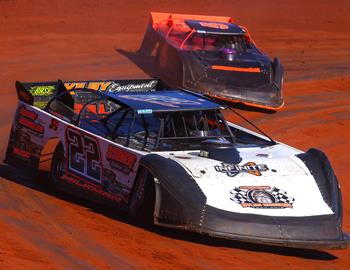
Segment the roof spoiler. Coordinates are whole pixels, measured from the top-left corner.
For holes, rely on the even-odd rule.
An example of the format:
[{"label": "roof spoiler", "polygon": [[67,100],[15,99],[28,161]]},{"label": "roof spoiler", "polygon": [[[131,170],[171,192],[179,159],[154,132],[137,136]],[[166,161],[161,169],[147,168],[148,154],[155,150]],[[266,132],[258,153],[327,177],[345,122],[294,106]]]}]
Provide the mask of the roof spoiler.
[{"label": "roof spoiler", "polygon": [[143,40],[139,49],[138,48],[138,52],[147,56],[156,56],[156,49],[160,42],[162,42],[157,32],[158,27],[159,27],[163,24],[167,25],[169,29],[175,24],[180,21],[189,20],[196,20],[209,22],[224,23],[234,23],[233,17],[225,16],[214,16],[200,15],[186,14],[170,13],[154,12],[150,12],[150,17]]},{"label": "roof spoiler", "polygon": [[16,81],[16,88],[18,99],[26,103],[43,109],[49,101],[56,95],[70,90],[87,88],[87,89],[104,92],[104,91],[117,92],[149,92],[167,89],[167,87],[161,80],[154,78],[149,79],[141,79],[119,80],[98,80],[76,81],[64,81],[60,80],[56,81],[40,82],[22,82]]},{"label": "roof spoiler", "polygon": [[35,97],[49,96],[53,96],[57,92],[67,91],[71,90],[84,88],[104,92],[104,91],[121,92],[145,92],[150,91],[163,90],[167,88],[163,81],[156,78],[149,79],[141,79],[119,80],[96,80],[74,81],[64,81],[60,80],[56,81],[40,82],[22,82],[16,81],[16,85],[17,95],[19,99],[27,103],[32,104]]}]

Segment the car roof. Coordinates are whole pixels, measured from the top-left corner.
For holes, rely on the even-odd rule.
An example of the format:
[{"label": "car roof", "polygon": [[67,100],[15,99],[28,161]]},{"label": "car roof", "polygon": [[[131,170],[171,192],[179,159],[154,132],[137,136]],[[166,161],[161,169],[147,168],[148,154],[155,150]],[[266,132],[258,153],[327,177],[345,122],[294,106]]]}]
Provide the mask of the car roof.
[{"label": "car roof", "polygon": [[158,90],[160,91],[142,92],[103,92],[103,95],[105,95],[119,103],[120,103],[135,110],[139,113],[145,113],[173,111],[182,111],[205,110],[214,110],[223,109],[224,107],[200,95],[193,93],[181,90]]},{"label": "car roof", "polygon": [[232,23],[218,22],[207,21],[195,20],[185,20],[185,23],[192,29],[199,33],[214,34],[238,35],[243,35],[247,32],[245,30],[237,25]]}]

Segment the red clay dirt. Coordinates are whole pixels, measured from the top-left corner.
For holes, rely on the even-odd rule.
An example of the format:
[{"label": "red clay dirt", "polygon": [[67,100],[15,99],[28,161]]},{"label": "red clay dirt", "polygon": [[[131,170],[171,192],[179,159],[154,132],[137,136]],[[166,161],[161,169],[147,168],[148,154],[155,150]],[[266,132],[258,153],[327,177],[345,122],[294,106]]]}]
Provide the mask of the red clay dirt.
[{"label": "red clay dirt", "polygon": [[[262,48],[271,56],[279,56],[285,67],[285,109],[275,114],[256,112],[242,112],[276,139],[304,150],[314,146],[324,150],[330,158],[342,187],[344,204],[344,229],[350,232],[350,150],[350,25],[350,2],[346,0],[308,0],[265,0],[179,1],[104,1],[90,0],[32,1],[0,0],[0,105],[2,110],[0,117],[0,157],[2,161],[16,102],[14,80],[35,81],[62,79],[71,80],[144,77],[148,75],[119,50],[135,52],[138,48],[148,21],[149,11],[203,14],[231,16],[249,29],[258,46]],[[219,269],[350,269],[350,250],[321,252],[285,249],[251,245],[158,228],[141,228],[133,224],[121,214],[109,209],[101,209],[88,202],[57,193],[50,188],[44,176],[29,182],[6,166],[0,164],[0,261],[0,269]],[[230,112],[225,112],[228,118],[234,118]]]}]

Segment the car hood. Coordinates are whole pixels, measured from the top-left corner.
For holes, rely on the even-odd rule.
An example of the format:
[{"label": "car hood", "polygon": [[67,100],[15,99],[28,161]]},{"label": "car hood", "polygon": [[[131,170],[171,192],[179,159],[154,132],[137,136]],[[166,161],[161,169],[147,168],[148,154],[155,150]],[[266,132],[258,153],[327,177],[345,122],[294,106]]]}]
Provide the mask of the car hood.
[{"label": "car hood", "polygon": [[170,152],[156,153],[160,155],[173,160],[180,164],[190,174],[207,197],[207,205],[227,211],[239,213],[275,216],[311,216],[333,214],[332,210],[324,201],[314,178],[303,162],[295,155],[301,152],[287,146],[280,144],[263,148],[257,147],[241,148],[237,148],[243,160],[238,164],[228,164],[215,160],[199,156],[199,151]]},{"label": "car hood", "polygon": [[[220,88],[219,92],[226,89],[230,93],[232,89],[242,88],[246,89],[257,88],[264,86],[270,85],[271,81],[271,62],[266,56],[248,52],[236,55],[230,60],[226,59],[226,57],[219,52],[203,51],[195,51],[190,53],[184,53],[182,58],[185,66],[186,76],[186,82],[188,81],[192,82],[192,85],[187,85],[191,88],[195,87],[205,91],[212,92],[212,89]],[[238,95],[235,91],[231,94]],[[260,88],[257,92],[261,92]],[[252,96],[256,96],[255,92]],[[205,85],[209,83],[208,87]],[[225,94],[229,96],[230,94]]]},{"label": "car hood", "polygon": [[267,56],[253,52],[247,52],[236,54],[234,55],[233,60],[227,60],[226,54],[222,52],[214,51],[195,51],[194,54],[203,64],[212,65],[210,66],[217,65],[233,66],[244,67],[257,67],[269,69],[271,65],[271,61]]}]

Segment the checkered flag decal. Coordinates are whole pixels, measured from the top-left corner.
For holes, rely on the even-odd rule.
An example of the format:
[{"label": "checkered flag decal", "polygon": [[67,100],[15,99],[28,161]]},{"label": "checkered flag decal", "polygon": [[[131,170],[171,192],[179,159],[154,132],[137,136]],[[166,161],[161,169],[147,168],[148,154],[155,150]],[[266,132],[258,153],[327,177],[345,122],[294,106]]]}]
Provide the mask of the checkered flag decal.
[{"label": "checkered flag decal", "polygon": [[276,198],[277,202],[282,203],[288,203],[293,204],[295,200],[295,199],[286,195],[287,193],[286,191],[279,189],[275,187],[270,190],[271,194]]},{"label": "checkered flag decal", "polygon": [[[251,204],[253,205],[249,207],[260,207],[273,208],[273,204],[276,204],[275,208],[282,208],[290,206],[294,203],[295,199],[291,197],[287,196],[287,192],[283,190],[279,189],[275,187],[264,190],[267,192],[275,198],[275,202],[273,203],[268,204],[268,206],[264,206],[263,202],[260,206],[253,206],[254,202],[253,202],[248,198],[247,193],[252,189],[242,189],[237,187],[233,189],[229,192],[234,196],[230,198],[230,199],[235,202],[242,205],[245,204]],[[285,206],[277,205],[279,204],[285,204]]]},{"label": "checkered flag decal", "polygon": [[246,194],[247,192],[243,190],[236,187],[230,192],[234,196],[230,198],[233,201],[239,204],[246,203],[248,203],[249,202]]}]

